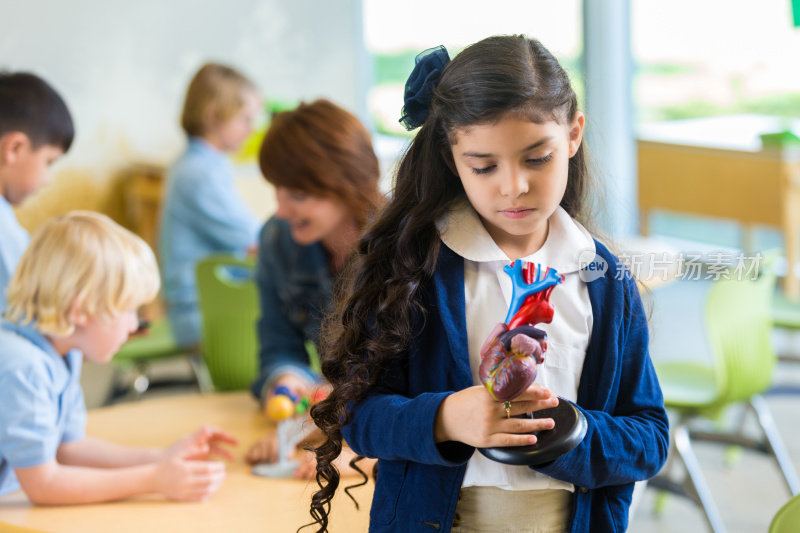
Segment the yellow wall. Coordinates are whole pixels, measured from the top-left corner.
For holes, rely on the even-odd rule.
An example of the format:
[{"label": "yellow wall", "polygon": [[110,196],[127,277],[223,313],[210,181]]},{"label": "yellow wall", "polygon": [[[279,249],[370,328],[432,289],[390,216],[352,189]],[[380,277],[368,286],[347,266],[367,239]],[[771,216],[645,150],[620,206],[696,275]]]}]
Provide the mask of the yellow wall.
[{"label": "yellow wall", "polygon": [[[15,210],[21,225],[32,234],[46,219],[77,209],[83,209],[101,212],[143,237],[151,246],[155,247],[155,232],[165,169],[159,165],[141,164],[132,164],[113,172],[100,172],[95,170],[75,167],[62,169],[55,173],[51,183],[36,193]],[[262,220],[266,220],[275,211],[275,199],[273,189],[260,175],[256,166],[251,164],[237,166],[236,187],[248,207]]]},{"label": "yellow wall", "polygon": [[76,209],[83,209],[103,212],[122,224],[128,226],[123,213],[122,189],[119,182],[111,176],[101,176],[88,169],[68,168],[57,172],[50,183],[27,200],[15,210],[20,224],[32,234],[43,222],[52,217]]}]

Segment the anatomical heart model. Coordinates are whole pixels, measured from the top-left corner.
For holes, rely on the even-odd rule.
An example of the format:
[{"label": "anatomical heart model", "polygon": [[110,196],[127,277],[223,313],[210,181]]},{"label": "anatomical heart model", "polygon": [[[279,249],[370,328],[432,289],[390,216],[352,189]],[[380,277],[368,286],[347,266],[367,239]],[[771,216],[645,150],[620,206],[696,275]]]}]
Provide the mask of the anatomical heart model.
[{"label": "anatomical heart model", "polygon": [[512,278],[512,299],[505,322],[497,325],[490,334],[480,351],[481,363],[479,370],[480,379],[494,399],[505,402],[510,401],[524,391],[534,382],[537,371],[537,365],[543,362],[547,346],[545,332],[533,326],[539,323],[551,323],[555,312],[549,301],[550,296],[554,288],[563,281],[563,276],[553,269],[517,260],[503,269]]},{"label": "anatomical heart model", "polygon": [[[551,293],[565,278],[554,269],[533,263],[516,260],[503,269],[512,279],[512,297],[505,322],[497,324],[480,350],[481,360],[479,375],[481,381],[495,400],[502,401],[508,414],[511,401],[529,387],[536,378],[538,364],[543,363],[547,345],[545,332],[535,327],[536,324],[552,322],[554,309],[549,300]],[[482,453],[491,459],[508,464],[523,465],[535,465],[551,461],[575,447],[586,433],[586,418],[573,404],[560,398],[557,407],[519,416],[554,419],[555,427],[551,430],[537,432],[537,443],[529,446],[480,449]]]}]

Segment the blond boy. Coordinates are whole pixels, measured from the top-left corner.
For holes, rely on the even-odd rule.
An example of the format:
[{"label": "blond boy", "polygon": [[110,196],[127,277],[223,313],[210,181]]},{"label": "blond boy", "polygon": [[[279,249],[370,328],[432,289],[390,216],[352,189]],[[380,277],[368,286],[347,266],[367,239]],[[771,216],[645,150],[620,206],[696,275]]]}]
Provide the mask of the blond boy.
[{"label": "blond boy", "polygon": [[86,413],[79,381],[83,357],[97,363],[107,363],[137,325],[136,308],[154,298],[160,285],[156,262],[151,250],[141,239],[103,215],[81,210],[49,220],[33,237],[10,282],[5,320],[0,320],[0,432],[0,494],[22,488],[33,502],[44,504],[73,504],[114,500],[144,493],[158,493],[175,500],[204,500],[220,486],[225,475],[224,463],[206,460],[211,453],[231,459],[231,453],[219,445],[236,441],[226,433],[214,428],[203,428],[165,449],[130,448],[85,436]]}]

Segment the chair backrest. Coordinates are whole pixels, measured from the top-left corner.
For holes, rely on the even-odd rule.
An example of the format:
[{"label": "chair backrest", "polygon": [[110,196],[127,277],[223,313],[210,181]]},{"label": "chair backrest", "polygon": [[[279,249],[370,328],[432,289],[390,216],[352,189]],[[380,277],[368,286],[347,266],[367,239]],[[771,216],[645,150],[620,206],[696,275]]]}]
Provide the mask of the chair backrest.
[{"label": "chair backrest", "polygon": [[258,367],[256,322],[259,315],[259,308],[257,290],[254,280],[254,260],[241,259],[228,255],[214,255],[201,260],[196,265],[197,288],[202,322],[202,353],[214,386],[218,390],[235,390],[248,388],[257,375]]},{"label": "chair backrest", "polygon": [[771,521],[769,528],[769,533],[795,533],[800,531],[800,494],[792,498],[780,508]]},{"label": "chair backrest", "polygon": [[716,376],[720,389],[718,400],[720,405],[746,400],[770,387],[777,358],[771,343],[771,332],[773,327],[771,306],[776,278],[773,266],[775,254],[768,252],[758,266],[757,278],[753,279],[753,275],[731,269],[727,271],[725,277],[715,281],[709,293],[705,311],[705,317],[709,341],[714,359]]}]

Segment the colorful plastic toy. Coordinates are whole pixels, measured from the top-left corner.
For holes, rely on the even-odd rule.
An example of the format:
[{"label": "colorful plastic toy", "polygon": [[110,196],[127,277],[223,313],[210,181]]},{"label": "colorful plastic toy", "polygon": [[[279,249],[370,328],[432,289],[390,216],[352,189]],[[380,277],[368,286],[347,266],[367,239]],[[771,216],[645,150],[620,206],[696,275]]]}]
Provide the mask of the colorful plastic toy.
[{"label": "colorful plastic toy", "polygon": [[314,430],[314,423],[306,414],[312,404],[324,399],[325,395],[320,389],[316,389],[311,397],[304,396],[299,398],[291,393],[288,388],[279,386],[275,390],[273,395],[267,402],[265,406],[265,412],[268,418],[277,424],[278,458],[275,463],[260,463],[253,466],[252,473],[263,477],[278,478],[291,477],[297,467],[298,463],[290,458],[290,452]]}]

